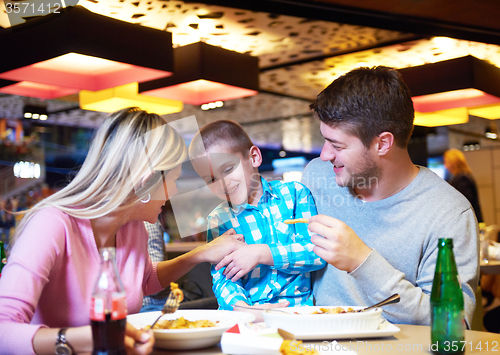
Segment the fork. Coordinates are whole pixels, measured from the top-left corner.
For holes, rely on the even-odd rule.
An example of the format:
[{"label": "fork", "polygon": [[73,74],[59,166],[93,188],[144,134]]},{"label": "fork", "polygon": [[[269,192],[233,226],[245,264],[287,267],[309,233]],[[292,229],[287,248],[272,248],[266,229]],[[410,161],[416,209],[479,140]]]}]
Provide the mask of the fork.
[{"label": "fork", "polygon": [[362,312],[387,305],[397,303],[400,301],[400,297],[398,293],[392,295],[380,302],[371,306],[361,309],[357,310],[356,312]]},{"label": "fork", "polygon": [[162,313],[155,321],[151,326],[150,329],[154,329],[153,328],[161,317],[166,314],[176,313],[180,303],[179,299],[180,297],[179,296],[175,296],[173,292],[171,291],[161,311]]}]

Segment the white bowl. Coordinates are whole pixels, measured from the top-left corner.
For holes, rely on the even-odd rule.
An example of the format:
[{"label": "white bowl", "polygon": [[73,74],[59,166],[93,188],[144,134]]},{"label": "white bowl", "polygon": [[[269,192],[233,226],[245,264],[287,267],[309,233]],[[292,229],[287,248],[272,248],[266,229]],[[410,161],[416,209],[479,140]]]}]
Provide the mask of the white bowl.
[{"label": "white bowl", "polygon": [[[182,317],[191,321],[207,319],[218,323],[215,327],[186,329],[154,329],[155,341],[155,346],[159,348],[177,350],[199,349],[212,346],[218,343],[221,339],[222,333],[238,323],[243,323],[255,321],[255,316],[249,313],[233,311],[213,310],[179,310],[172,314],[165,314],[161,320],[174,319]],[[127,321],[139,329],[152,324],[162,312],[159,311],[155,312],[148,312],[135,314],[127,316]]]},{"label": "white bowl", "polygon": [[[270,310],[262,312],[266,325],[270,327],[280,328],[288,332],[295,334],[306,334],[332,332],[368,331],[377,330],[381,320],[382,309],[378,308],[364,312],[356,313],[324,314],[312,314],[322,308],[334,308],[337,306],[313,306],[309,307],[292,307],[279,309],[290,314],[287,314]],[[357,310],[365,307],[354,307],[342,306],[341,308],[346,309],[351,308]],[[300,314],[293,314],[296,312]]]}]

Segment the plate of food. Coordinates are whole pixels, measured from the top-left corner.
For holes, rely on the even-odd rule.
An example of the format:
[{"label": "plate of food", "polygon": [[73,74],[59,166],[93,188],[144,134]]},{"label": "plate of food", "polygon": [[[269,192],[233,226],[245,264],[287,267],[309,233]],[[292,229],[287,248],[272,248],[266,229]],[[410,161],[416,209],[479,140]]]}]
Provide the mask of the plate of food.
[{"label": "plate of food", "polygon": [[[175,350],[186,350],[203,348],[213,346],[219,342],[223,332],[227,330],[238,323],[246,323],[255,321],[255,316],[249,313],[235,311],[213,310],[179,310],[171,314],[165,314],[158,322],[153,329],[155,337],[155,346],[159,348]],[[141,329],[149,327],[162,312],[158,311],[156,312],[148,312],[135,314],[127,316],[127,321],[137,328]]]},{"label": "plate of food", "polygon": [[297,339],[309,340],[318,339],[339,339],[349,337],[357,336],[361,337],[366,334],[369,336],[377,336],[392,335],[381,331],[396,332],[400,329],[389,323],[381,328],[384,319],[381,315],[383,309],[377,308],[362,312],[357,312],[361,307],[312,306],[310,307],[291,307],[279,309],[279,311],[272,310],[264,311],[262,315],[267,326],[282,329],[295,335]]}]

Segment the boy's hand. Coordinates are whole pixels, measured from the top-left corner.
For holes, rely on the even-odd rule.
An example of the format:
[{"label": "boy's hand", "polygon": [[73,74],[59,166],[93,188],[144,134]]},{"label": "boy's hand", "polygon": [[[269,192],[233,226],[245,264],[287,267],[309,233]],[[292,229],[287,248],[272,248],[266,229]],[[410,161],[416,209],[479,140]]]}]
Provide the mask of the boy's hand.
[{"label": "boy's hand", "polygon": [[251,245],[246,245],[234,251],[225,257],[216,265],[215,269],[218,270],[225,267],[224,274],[227,278],[234,282],[238,280],[260,264],[273,265],[273,261],[271,252],[269,246],[262,244],[249,244]]}]

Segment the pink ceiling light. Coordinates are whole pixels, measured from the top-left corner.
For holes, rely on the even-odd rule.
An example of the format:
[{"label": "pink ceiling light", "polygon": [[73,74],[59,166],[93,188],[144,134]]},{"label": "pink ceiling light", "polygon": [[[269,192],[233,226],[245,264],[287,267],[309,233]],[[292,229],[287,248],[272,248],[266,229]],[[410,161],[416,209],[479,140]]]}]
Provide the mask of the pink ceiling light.
[{"label": "pink ceiling light", "polygon": [[[171,33],[121,21],[93,13],[82,7],[77,6],[59,14],[52,14],[0,31],[0,41],[8,51],[0,58],[0,79],[25,83],[1,88],[1,92],[49,99],[81,90],[101,90],[133,82],[151,80],[171,76],[173,69],[173,59],[172,38]],[[42,97],[40,86],[27,84],[26,81],[49,86]],[[60,91],[54,87],[61,87]]]},{"label": "pink ceiling light", "polygon": [[258,94],[259,84],[259,77],[258,58],[206,44],[207,43],[199,42],[174,49],[175,72],[172,76],[139,84],[139,92],[145,94],[162,98],[178,100],[188,104],[197,105],[215,101],[224,101]]},{"label": "pink ceiling light", "polygon": [[421,112],[427,112],[436,111],[461,107],[468,107],[493,104],[500,102],[500,97],[494,96],[477,89],[471,88],[467,89],[455,90],[439,93],[412,97],[415,110]]},{"label": "pink ceiling light", "polygon": [[472,56],[463,57],[425,65],[401,69],[399,71],[402,75],[412,94],[416,112],[427,112],[450,109],[461,107],[469,107],[492,104],[500,102],[500,69],[486,61],[478,59]]}]

